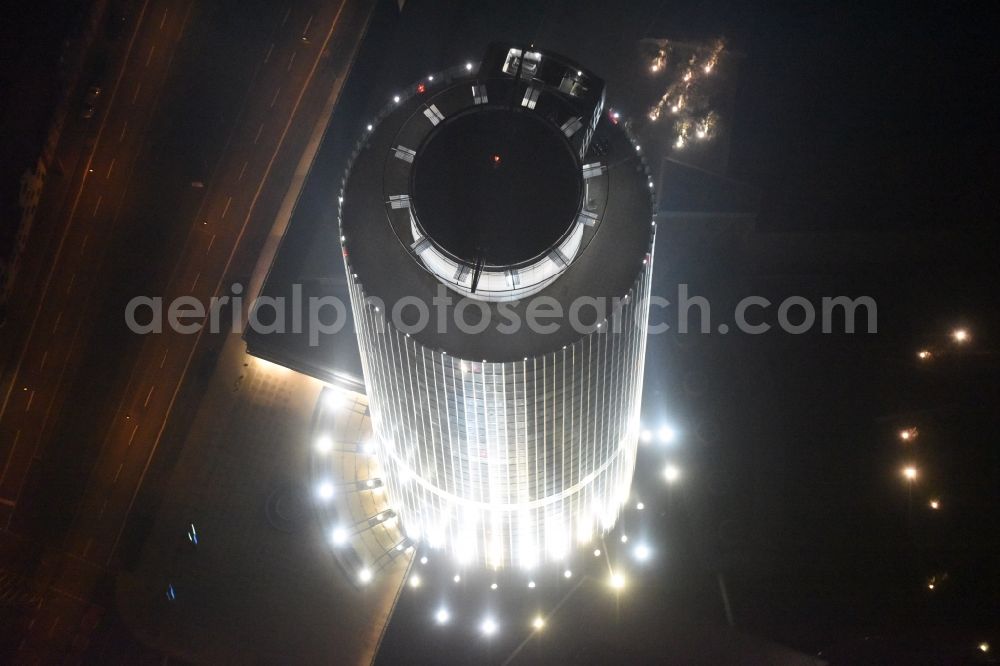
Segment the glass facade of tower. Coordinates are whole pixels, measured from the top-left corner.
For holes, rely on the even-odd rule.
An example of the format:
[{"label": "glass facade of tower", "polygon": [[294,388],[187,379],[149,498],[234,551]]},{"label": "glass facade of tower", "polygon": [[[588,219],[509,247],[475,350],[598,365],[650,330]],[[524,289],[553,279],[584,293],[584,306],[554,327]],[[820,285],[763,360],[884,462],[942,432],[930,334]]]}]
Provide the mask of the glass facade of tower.
[{"label": "glass facade of tower", "polygon": [[646,264],[615,315],[604,326],[562,349],[514,362],[486,362],[463,359],[421,345],[386,322],[385,311],[366,302],[362,285],[352,279],[351,294],[380,463],[395,508],[409,537],[449,550],[459,562],[530,568],[544,561],[562,560],[572,549],[611,529],[628,494],[636,456],[652,261]]},{"label": "glass facade of tower", "polygon": [[[340,238],[379,462],[391,504],[409,538],[450,552],[460,564],[531,568],[561,559],[612,528],[628,495],[636,459],[654,241],[652,183],[637,144],[614,112],[604,112],[604,84],[598,77],[557,55],[503,48],[490,50],[475,72],[470,64],[421,83],[394,100],[370,127],[355,151],[340,194]],[[503,307],[519,313],[523,324],[518,332],[439,330],[441,319],[410,332],[393,317],[404,304],[429,306],[442,291],[473,302],[503,319]],[[524,318],[532,299],[547,298],[571,314],[552,335],[530,328]],[[580,298],[601,300],[607,310],[588,328],[571,326],[573,305]]]}]

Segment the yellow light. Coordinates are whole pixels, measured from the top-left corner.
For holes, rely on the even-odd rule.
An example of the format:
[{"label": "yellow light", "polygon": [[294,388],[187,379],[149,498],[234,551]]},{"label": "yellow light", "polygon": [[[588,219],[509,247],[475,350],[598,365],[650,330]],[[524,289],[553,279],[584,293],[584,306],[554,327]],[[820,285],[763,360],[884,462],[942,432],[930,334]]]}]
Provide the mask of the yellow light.
[{"label": "yellow light", "polygon": [[614,573],[610,578],[610,583],[611,587],[617,590],[623,589],[625,586],[625,581],[624,577],[620,574]]},{"label": "yellow light", "polygon": [[410,579],[409,583],[412,588],[420,588],[422,581],[419,575],[413,575]]},{"label": "yellow light", "polygon": [[680,469],[676,466],[672,464],[668,464],[664,469],[664,472],[663,472],[665,480],[669,483],[673,483],[677,481],[680,477]]},{"label": "yellow light", "polygon": [[593,552],[594,557],[599,557],[601,554],[601,550],[599,549],[595,549]]},{"label": "yellow light", "polygon": [[928,360],[932,357],[932,353],[928,350],[924,349],[918,352],[917,355],[919,359],[924,361]]},{"label": "yellow light", "polygon": [[917,469],[912,465],[903,468],[902,473],[905,478],[912,481],[917,478]]},{"label": "yellow light", "polygon": [[918,432],[916,428],[911,427],[911,428],[902,429],[899,433],[899,438],[904,441],[911,441],[917,438]]},{"label": "yellow light", "polygon": [[539,615],[533,619],[532,623],[532,627],[536,630],[541,630],[545,625],[545,620]]},{"label": "yellow light", "polygon": [[930,509],[936,510],[940,508],[940,504],[939,500],[935,499],[934,499],[929,502]]},{"label": "yellow light", "polygon": [[978,646],[979,650],[984,653],[986,653],[989,651],[990,647],[989,643],[985,642],[981,642]]},{"label": "yellow light", "polygon": [[929,582],[927,586],[929,590],[933,590],[935,587],[934,583],[933,582]]},{"label": "yellow light", "polygon": [[969,334],[967,330],[962,328],[958,328],[952,332],[952,336],[955,341],[959,343],[967,342],[970,338]]}]

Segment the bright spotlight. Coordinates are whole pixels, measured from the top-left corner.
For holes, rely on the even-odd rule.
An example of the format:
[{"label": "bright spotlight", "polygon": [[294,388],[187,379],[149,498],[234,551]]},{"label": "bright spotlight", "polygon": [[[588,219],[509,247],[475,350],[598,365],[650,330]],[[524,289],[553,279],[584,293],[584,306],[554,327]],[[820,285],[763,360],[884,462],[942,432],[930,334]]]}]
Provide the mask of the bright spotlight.
[{"label": "bright spotlight", "polygon": [[497,632],[498,626],[495,620],[490,617],[486,617],[480,625],[480,629],[483,634],[487,636],[491,636]]},{"label": "bright spotlight", "polygon": [[409,583],[412,588],[419,588],[422,582],[419,575],[411,575]]},{"label": "bright spotlight", "polygon": [[536,586],[536,584],[533,580],[528,582],[527,587],[530,589],[534,589]]},{"label": "bright spotlight", "polygon": [[465,67],[467,71],[471,71],[473,67],[472,63],[471,62],[467,62],[465,65]]},{"label": "bright spotlight", "polygon": [[448,623],[450,619],[450,614],[447,609],[442,607],[437,610],[435,614],[435,620],[439,625],[443,625]]},{"label": "bright spotlight", "polygon": [[595,549],[593,552],[594,557],[600,557],[601,553],[601,550],[599,549]]},{"label": "bright spotlight", "polygon": [[615,573],[610,576],[609,582],[611,587],[617,590],[623,589],[625,586],[625,579],[621,574]]},{"label": "bright spotlight", "polygon": [[[335,389],[331,389],[325,393],[324,404],[327,409],[335,409],[341,405],[344,401],[344,395],[339,391]],[[342,236],[341,241],[346,240]]]},{"label": "bright spotlight", "polygon": [[422,556],[420,559],[420,563],[423,564],[427,564],[428,560],[427,556]]},{"label": "bright spotlight", "polygon": [[939,509],[940,505],[940,501],[936,499],[932,499],[929,503],[930,508],[934,510],[935,510]]},{"label": "bright spotlight", "polygon": [[462,580],[461,579],[460,575],[456,574],[453,578],[454,583],[458,583]]},{"label": "bright spotlight", "polygon": [[545,619],[539,615],[534,617],[532,621],[532,627],[536,630],[541,630],[545,625]]},{"label": "bright spotlight", "polygon": [[963,343],[967,342],[971,338],[967,330],[962,328],[958,328],[952,332],[952,337],[955,342],[959,343]]},{"label": "bright spotlight", "polygon": [[315,450],[320,454],[324,455],[330,452],[333,447],[333,439],[328,435],[323,435],[318,437],[315,443]]},{"label": "bright spotlight", "polygon": [[909,442],[917,438],[918,432],[916,428],[911,427],[900,430],[899,434],[899,438],[903,441]]},{"label": "bright spotlight", "polygon": [[680,476],[680,470],[677,466],[672,464],[668,464],[664,469],[663,473],[665,480],[669,483],[673,483],[679,480]]},{"label": "bright spotlight", "polygon": [[640,511],[643,510],[644,510],[645,507],[643,502],[638,502],[636,505],[636,509]]},{"label": "bright spotlight", "polygon": [[373,576],[371,570],[366,567],[361,569],[359,573],[359,579],[362,584],[366,584],[371,581]]},{"label": "bright spotlight", "polygon": [[908,480],[915,480],[917,476],[917,468],[911,465],[903,468],[902,473],[904,477]]},{"label": "bright spotlight", "polygon": [[658,429],[658,437],[660,442],[666,444],[672,443],[676,440],[677,434],[675,429],[668,425],[664,425]]},{"label": "bright spotlight", "polygon": [[982,642],[978,645],[978,649],[983,653],[985,653],[989,652],[990,648],[990,644],[986,642]]},{"label": "bright spotlight", "polygon": [[396,94],[393,98],[393,100],[395,103],[399,103],[400,99],[401,98],[397,95]]},{"label": "bright spotlight", "polygon": [[332,537],[333,543],[338,546],[343,544],[347,542],[349,536],[347,530],[341,527],[333,529]]},{"label": "bright spotlight", "polygon": [[333,497],[334,493],[334,489],[333,484],[328,481],[325,481],[319,485],[317,489],[317,493],[320,499],[324,501],[328,501]]},{"label": "bright spotlight", "polygon": [[628,541],[628,537],[626,534],[622,534],[620,538],[621,543],[627,543]]},{"label": "bright spotlight", "polygon": [[931,359],[932,355],[931,351],[924,349],[918,352],[917,355],[919,359],[925,361]]},{"label": "bright spotlight", "polygon": [[640,434],[640,441],[643,443],[650,443],[652,440],[652,432],[647,429],[643,429]]},{"label": "bright spotlight", "polygon": [[638,544],[634,550],[634,555],[637,560],[641,562],[647,561],[649,559],[651,552],[649,547],[645,544]]},{"label": "bright spotlight", "polygon": [[570,569],[566,569],[563,573],[564,578],[568,579],[572,577],[572,572]]},{"label": "bright spotlight", "polygon": [[490,585],[490,589],[492,590],[496,590],[498,588],[498,584],[495,582],[494,582]]}]

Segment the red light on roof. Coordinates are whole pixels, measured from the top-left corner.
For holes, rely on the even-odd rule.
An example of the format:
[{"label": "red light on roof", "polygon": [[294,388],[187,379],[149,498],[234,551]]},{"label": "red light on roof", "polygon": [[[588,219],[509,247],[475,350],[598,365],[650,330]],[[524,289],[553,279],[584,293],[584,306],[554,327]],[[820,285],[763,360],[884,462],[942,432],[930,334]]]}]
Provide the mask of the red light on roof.
[{"label": "red light on roof", "polygon": [[426,87],[424,83],[421,83],[417,85],[417,91],[420,95],[426,91]]}]

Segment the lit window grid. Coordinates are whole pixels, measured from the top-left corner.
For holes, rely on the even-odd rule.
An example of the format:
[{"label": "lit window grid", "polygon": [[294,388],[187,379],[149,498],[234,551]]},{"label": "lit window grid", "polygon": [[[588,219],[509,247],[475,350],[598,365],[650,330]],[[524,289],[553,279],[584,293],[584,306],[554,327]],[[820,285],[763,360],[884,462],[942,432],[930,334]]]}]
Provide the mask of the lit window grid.
[{"label": "lit window grid", "polygon": [[365,304],[362,286],[351,278],[351,293],[378,450],[389,497],[409,536],[449,550],[459,561],[498,567],[518,565],[529,568],[547,560],[561,560],[573,547],[611,529],[628,494],[636,457],[651,261],[642,270],[621,313],[620,333],[592,333],[561,350],[516,362],[498,363],[464,360],[426,348],[386,324],[384,314]]}]

